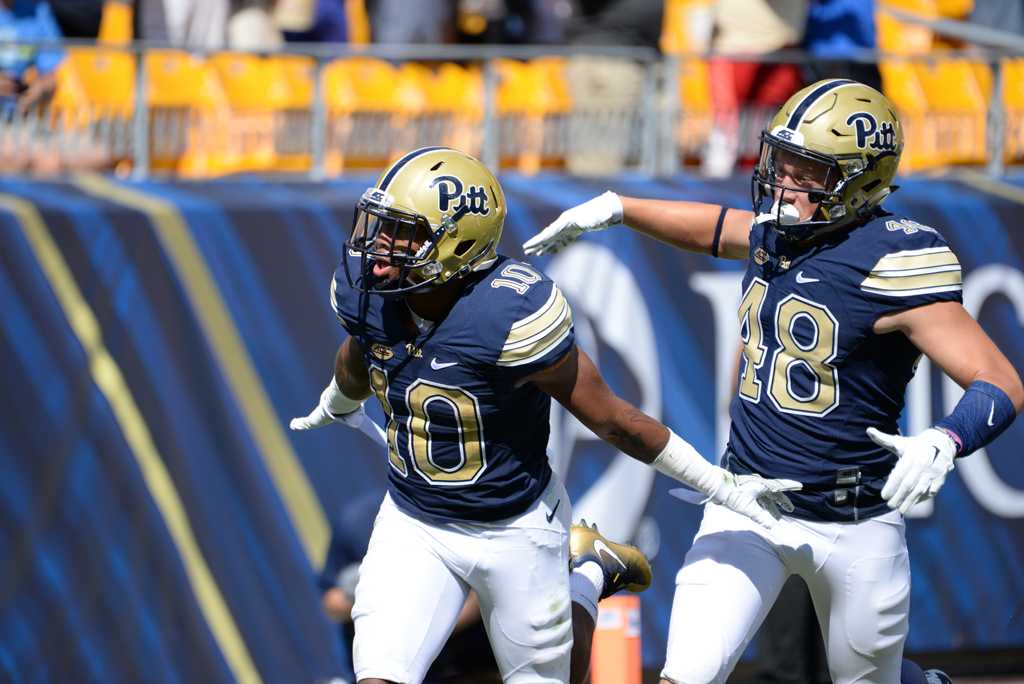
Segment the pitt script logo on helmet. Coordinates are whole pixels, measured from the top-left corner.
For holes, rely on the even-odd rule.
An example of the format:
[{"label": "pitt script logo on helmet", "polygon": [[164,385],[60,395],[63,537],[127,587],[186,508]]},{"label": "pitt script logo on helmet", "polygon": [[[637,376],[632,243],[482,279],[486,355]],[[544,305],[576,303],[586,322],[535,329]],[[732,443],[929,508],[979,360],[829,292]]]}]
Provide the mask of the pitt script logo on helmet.
[{"label": "pitt script logo on helmet", "polygon": [[[893,106],[883,94],[864,84],[849,79],[827,79],[805,87],[787,101],[761,134],[761,153],[752,178],[753,207],[756,214],[786,239],[798,241],[826,232],[854,225],[865,218],[896,188],[892,185],[903,146],[902,128]],[[810,220],[797,221],[783,201],[787,194],[805,192],[811,202],[819,205]],[[809,182],[786,186],[784,171],[796,166]]]},{"label": "pitt script logo on helmet", "polygon": [[[350,285],[365,292],[394,296],[426,291],[485,267],[494,261],[506,213],[504,195],[496,178],[481,162],[459,151],[445,147],[425,147],[410,152],[396,161],[382,174],[375,187],[367,189],[356,206],[351,234],[345,244],[346,256],[343,260]],[[376,263],[397,267],[397,277],[382,278],[373,275]],[[358,273],[348,265],[353,256],[360,259]]]}]

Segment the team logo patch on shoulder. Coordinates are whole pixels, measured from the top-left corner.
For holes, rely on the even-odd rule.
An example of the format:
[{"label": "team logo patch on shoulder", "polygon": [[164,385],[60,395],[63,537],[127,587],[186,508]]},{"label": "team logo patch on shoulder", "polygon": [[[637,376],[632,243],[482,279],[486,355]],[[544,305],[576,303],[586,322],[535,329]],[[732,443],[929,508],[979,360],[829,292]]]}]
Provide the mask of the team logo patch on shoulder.
[{"label": "team logo patch on shoulder", "polygon": [[769,256],[766,250],[760,247],[755,250],[754,256],[754,260],[757,265],[761,265],[765,264],[769,260]]},{"label": "team logo patch on shoulder", "polygon": [[439,176],[433,180],[430,187],[438,189],[438,207],[441,212],[445,213],[451,210],[455,213],[469,213],[481,215],[486,215],[490,213],[489,200],[486,187],[479,185],[469,185],[467,189],[457,176]]},{"label": "team logo patch on shoulder", "polygon": [[373,343],[370,347],[371,354],[375,357],[381,360],[386,361],[394,357],[394,353],[392,349],[383,343]]},{"label": "team logo patch on shoulder", "polygon": [[891,122],[884,122],[879,124],[874,115],[865,111],[851,113],[845,122],[854,127],[857,147],[863,149],[869,148],[880,151],[894,151],[896,147],[896,135],[895,128]]},{"label": "team logo patch on shoulder", "polygon": [[911,235],[919,231],[937,234],[937,231],[933,228],[919,223],[910,219],[901,219],[897,220],[888,220],[886,223],[887,230],[893,232],[902,231],[907,235]]}]

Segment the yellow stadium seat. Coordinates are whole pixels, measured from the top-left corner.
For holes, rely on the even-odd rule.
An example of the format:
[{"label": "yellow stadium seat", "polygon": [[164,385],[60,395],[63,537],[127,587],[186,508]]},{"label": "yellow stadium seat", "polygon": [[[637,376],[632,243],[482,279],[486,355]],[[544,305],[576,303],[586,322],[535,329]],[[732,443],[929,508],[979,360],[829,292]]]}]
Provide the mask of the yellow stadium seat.
[{"label": "yellow stadium seat", "polygon": [[404,149],[415,145],[417,140],[416,119],[426,110],[431,74],[427,68],[409,63],[398,68],[383,60],[359,57],[336,60],[325,67],[323,76],[329,115],[327,161],[328,172],[340,172],[341,166],[378,167]]},{"label": "yellow stadium seat", "polygon": [[108,48],[74,47],[67,49],[66,56],[60,67],[61,72],[57,84],[67,89],[62,92],[60,86],[55,94],[55,106],[80,106],[90,112],[99,112],[105,116],[129,117],[134,109],[135,85],[135,57],[130,53]]},{"label": "yellow stadium seat", "polygon": [[710,81],[707,61],[700,59],[683,59],[680,63],[678,91],[680,114],[678,122],[677,136],[679,147],[684,157],[691,158],[697,157],[705,146],[713,125],[713,112]]},{"label": "yellow stadium seat", "polygon": [[202,59],[183,51],[173,50],[150,50],[145,57],[147,100],[150,110],[150,163],[154,170],[172,170],[183,177],[205,177],[233,171],[238,160],[228,147],[230,116],[226,97],[214,70]]},{"label": "yellow stadium seat", "polygon": [[262,170],[294,171],[308,169],[311,162],[309,134],[310,114],[313,98],[313,79],[314,61],[309,57],[291,56],[261,57],[249,54],[227,52],[212,56],[209,61],[219,78],[231,111],[231,135],[240,149],[239,170],[257,171]]},{"label": "yellow stadium seat", "polygon": [[714,0],[666,0],[665,3],[659,44],[664,54],[690,54],[703,52],[708,48]]},{"label": "yellow stadium seat", "polygon": [[970,14],[974,7],[974,0],[935,0],[936,8],[939,15],[944,18],[959,19],[964,19]]},{"label": "yellow stadium seat", "polygon": [[506,140],[515,142],[515,152],[502,162],[514,163],[519,172],[526,174],[536,173],[545,163],[549,165],[559,163],[556,158],[544,156],[547,123],[565,115],[571,108],[571,100],[565,78],[565,60],[560,58],[540,58],[529,62],[504,59],[495,60],[493,64],[498,76],[498,85],[495,99],[498,114],[503,123],[501,148],[507,148]]},{"label": "yellow stadium seat", "polygon": [[483,77],[479,67],[466,67],[453,63],[441,63],[431,81],[431,96],[428,100],[428,109],[436,115],[441,133],[439,139],[442,144],[462,150],[470,154],[479,155],[482,142],[482,123],[484,108],[484,96]]},{"label": "yellow stadium seat", "polygon": [[986,138],[986,125],[988,102],[983,85],[978,78],[977,64],[964,59],[943,59],[931,66],[920,64],[914,65],[928,101],[929,111],[935,118],[937,127],[936,134],[939,155],[947,163],[984,163],[987,157]]},{"label": "yellow stadium seat", "polygon": [[885,9],[891,8],[926,18],[937,19],[939,15],[934,0],[880,0],[875,12],[876,26],[876,38],[878,50],[884,53],[895,54],[925,54],[932,50],[935,40],[934,32],[928,27],[899,20]]},{"label": "yellow stadium seat", "polygon": [[901,161],[900,170],[904,172],[912,172],[941,165],[942,161],[937,149],[936,122],[930,114],[928,101],[916,69],[912,63],[907,61],[883,60],[879,66],[884,91],[899,112],[904,132],[905,145]]},{"label": "yellow stadium seat", "polygon": [[325,171],[331,175],[340,174],[344,169],[347,158],[345,151],[345,144],[352,127],[352,116],[359,104],[359,97],[352,72],[346,60],[335,60],[325,65],[321,73],[322,85],[325,105],[327,112],[327,133],[325,143]]},{"label": "yellow stadium seat", "polygon": [[69,47],[56,73],[56,88],[49,106],[49,125],[57,135],[65,135],[76,145],[87,145],[101,152],[104,157],[118,164],[123,163],[130,155],[135,98],[135,57],[129,53],[106,47]]},{"label": "yellow stadium seat", "polygon": [[111,45],[125,45],[131,42],[134,37],[133,21],[134,17],[134,10],[132,0],[106,0],[103,5],[97,41],[101,43]]},{"label": "yellow stadium seat", "polygon": [[1008,162],[1019,162],[1024,161],[1024,58],[1011,58],[1002,60],[1001,67],[1003,83],[1002,92],[1002,101],[1006,118],[1004,159]]}]

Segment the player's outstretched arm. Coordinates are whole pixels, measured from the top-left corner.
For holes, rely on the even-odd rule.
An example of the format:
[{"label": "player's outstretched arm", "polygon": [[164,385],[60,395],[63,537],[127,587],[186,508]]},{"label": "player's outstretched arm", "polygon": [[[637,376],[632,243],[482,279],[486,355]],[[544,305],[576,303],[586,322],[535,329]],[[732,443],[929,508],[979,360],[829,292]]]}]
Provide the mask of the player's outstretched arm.
[{"label": "player's outstretched arm", "polygon": [[1024,404],[1024,387],[1014,367],[965,309],[958,302],[939,302],[883,316],[873,326],[877,334],[900,332],[966,391],[952,413],[918,435],[907,437],[885,434],[871,427],[868,432],[873,441],[897,454],[899,458],[882,491],[882,496],[892,508],[905,512],[918,501],[935,496],[953,467],[955,456],[965,456],[990,442],[1009,426]]},{"label": "player's outstretched arm", "polygon": [[583,233],[601,230],[620,223],[668,244],[682,249],[726,258],[745,259],[748,253],[748,237],[753,216],[752,212],[703,203],[635,198],[622,196],[609,191],[563,212],[559,217],[523,245],[525,253],[532,256],[555,253],[578,238]]},{"label": "player's outstretched arm", "polygon": [[563,405],[597,435],[630,456],[702,493],[706,498],[747,516],[768,528],[774,526],[779,514],[777,509],[792,510],[791,504],[782,492],[800,489],[800,483],[788,480],[768,480],[758,477],[737,478],[727,471],[706,461],[693,447],[661,423],[647,415],[612,392],[587,354],[576,347],[554,365],[527,378]]},{"label": "player's outstretched arm", "polygon": [[370,395],[369,375],[359,343],[350,336],[340,345],[335,358],[335,370],[331,381],[323,391],[318,405],[306,416],[291,419],[289,426],[293,430],[305,430],[324,426],[336,421],[340,421],[353,428],[360,428],[365,419],[362,404]]}]

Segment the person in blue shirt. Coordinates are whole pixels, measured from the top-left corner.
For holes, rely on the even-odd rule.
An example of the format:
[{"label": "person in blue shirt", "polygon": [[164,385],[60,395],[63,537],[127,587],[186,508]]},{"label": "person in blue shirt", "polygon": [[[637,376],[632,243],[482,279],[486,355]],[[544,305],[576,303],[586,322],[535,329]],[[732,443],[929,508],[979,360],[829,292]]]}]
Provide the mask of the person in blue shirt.
[{"label": "person in blue shirt", "polygon": [[31,43],[56,42],[61,41],[62,35],[48,3],[44,0],[1,0],[0,6],[0,87],[4,116],[9,117],[15,113],[22,114],[53,93],[56,81],[55,72],[65,55],[59,46],[49,45],[36,46]]}]

